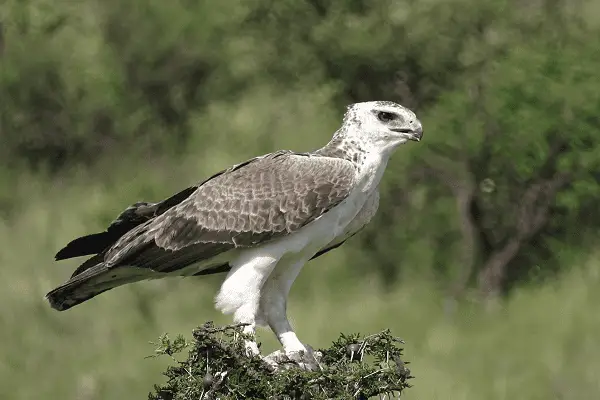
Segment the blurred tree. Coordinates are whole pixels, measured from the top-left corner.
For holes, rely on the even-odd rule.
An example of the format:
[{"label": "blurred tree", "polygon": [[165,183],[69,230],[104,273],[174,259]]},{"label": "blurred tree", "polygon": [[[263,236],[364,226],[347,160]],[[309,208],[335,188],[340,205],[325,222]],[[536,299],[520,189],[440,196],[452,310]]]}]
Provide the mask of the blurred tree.
[{"label": "blurred tree", "polygon": [[[572,234],[597,230],[600,214],[592,205],[600,192],[599,170],[600,166],[600,120],[597,115],[600,104],[600,83],[594,76],[600,55],[585,38],[589,34],[578,15],[569,17],[562,10],[549,7],[552,11],[533,17],[533,13],[500,31],[496,23],[482,28],[482,38],[498,36],[511,39],[498,48],[480,42],[470,49],[474,68],[462,75],[460,86],[454,90],[445,92],[426,113],[426,130],[435,133],[426,138],[427,144],[414,151],[411,167],[413,173],[401,183],[416,193],[426,192],[418,213],[403,213],[399,216],[386,209],[379,219],[392,229],[404,232],[400,236],[390,235],[391,239],[406,241],[414,237],[428,236],[429,249],[443,256],[443,262],[457,264],[450,290],[455,295],[461,294],[474,277],[483,295],[498,295],[507,283],[507,275],[524,277],[539,263],[551,264],[549,249],[556,237],[573,246]],[[447,207],[448,195],[455,197],[455,207]],[[386,191],[388,196],[398,190],[393,183]],[[377,234],[385,238],[387,231]],[[409,228],[397,228],[401,224]]]},{"label": "blurred tree", "polygon": [[[474,283],[482,293],[496,295],[514,281],[527,278],[537,266],[549,271],[566,267],[557,255],[564,244],[586,246],[587,231],[593,231],[600,222],[595,200],[599,194],[599,132],[600,84],[595,73],[600,60],[593,40],[600,32],[584,9],[589,1],[451,0],[351,0],[343,2],[316,0],[271,0],[233,1],[86,0],[77,5],[56,5],[48,0],[26,1],[10,0],[2,5],[6,20],[0,82],[0,156],[8,167],[25,163],[35,167],[49,165],[57,173],[78,163],[88,164],[124,153],[139,152],[139,158],[207,149],[244,142],[253,150],[272,151],[278,126],[289,130],[295,115],[306,115],[304,135],[329,127],[329,110],[357,101],[379,99],[396,101],[415,109],[425,124],[425,140],[417,146],[407,146],[391,165],[382,188],[381,210],[374,224],[355,240],[362,244],[355,265],[371,262],[390,283],[403,270],[429,271],[456,296]],[[310,99],[332,98],[331,104],[302,108],[290,93],[319,93]]]}]

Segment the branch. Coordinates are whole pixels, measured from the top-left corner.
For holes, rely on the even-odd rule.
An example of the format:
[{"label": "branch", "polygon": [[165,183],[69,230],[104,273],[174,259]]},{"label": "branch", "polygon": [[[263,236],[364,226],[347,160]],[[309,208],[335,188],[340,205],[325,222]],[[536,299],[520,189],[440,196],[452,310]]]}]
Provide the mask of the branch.
[{"label": "branch", "polygon": [[489,296],[497,294],[506,271],[506,267],[518,253],[522,245],[540,231],[548,223],[550,206],[557,192],[569,182],[570,174],[559,173],[549,179],[542,179],[528,188],[523,195],[517,210],[516,234],[500,249],[493,252],[486,262],[478,278],[480,290]]},{"label": "branch", "polygon": [[519,241],[527,240],[537,233],[541,229],[545,226],[549,216],[549,211],[552,201],[559,190],[568,183],[570,179],[570,175],[565,173],[559,173],[549,179],[541,180],[531,185],[525,192],[519,205],[517,212],[516,235]]},{"label": "branch", "polygon": [[499,294],[500,285],[503,279],[508,264],[517,254],[522,243],[516,238],[511,238],[503,248],[493,252],[485,263],[479,275],[478,280],[479,289],[482,294],[488,297],[494,297]]},{"label": "branch", "polygon": [[476,222],[473,218],[471,211],[471,207],[475,194],[476,187],[471,173],[467,173],[465,179],[460,179],[455,176],[446,169],[433,168],[427,167],[424,172],[436,178],[447,186],[452,192],[456,200],[456,207],[462,239],[462,247],[460,263],[462,267],[451,289],[451,295],[456,298],[461,294],[467,285],[472,273],[476,261],[477,235],[479,229]]}]

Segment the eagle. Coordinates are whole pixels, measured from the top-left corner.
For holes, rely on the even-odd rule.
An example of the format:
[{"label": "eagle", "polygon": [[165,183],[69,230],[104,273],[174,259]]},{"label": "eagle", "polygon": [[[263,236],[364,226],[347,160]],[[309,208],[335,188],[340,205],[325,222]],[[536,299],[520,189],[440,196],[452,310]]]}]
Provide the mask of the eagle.
[{"label": "eagle", "polygon": [[127,207],[104,231],[75,239],[55,254],[56,261],[83,256],[91,256],[76,269],[69,280],[45,295],[52,308],[63,311],[116,287],[138,281],[174,276],[198,276],[220,273],[227,273],[215,298],[215,307],[226,314],[232,314],[235,323],[242,324],[247,352],[260,355],[255,339],[256,326],[269,326],[281,343],[284,354],[297,358],[311,353],[312,349],[299,340],[287,317],[287,299],[292,284],[306,263],[338,247],[358,232],[372,219],[379,205],[379,185],[391,155],[398,146],[409,141],[420,141],[423,134],[422,124],[411,110],[393,102],[373,101],[351,104],[347,107],[341,126],[325,146],[315,151],[303,153],[283,150],[253,158],[226,169],[157,203],[139,202]]}]

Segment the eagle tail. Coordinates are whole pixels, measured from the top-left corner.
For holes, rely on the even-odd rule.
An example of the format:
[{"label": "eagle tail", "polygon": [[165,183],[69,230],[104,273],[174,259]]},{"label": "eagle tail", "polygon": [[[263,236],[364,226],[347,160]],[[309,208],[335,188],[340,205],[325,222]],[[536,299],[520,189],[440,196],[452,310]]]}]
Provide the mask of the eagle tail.
[{"label": "eagle tail", "polygon": [[125,267],[118,267],[110,270],[103,262],[86,269],[82,272],[73,276],[66,282],[48,293],[45,297],[49,302],[52,308],[63,311],[86,301],[104,292],[116,287],[145,279],[145,275],[135,268]]}]

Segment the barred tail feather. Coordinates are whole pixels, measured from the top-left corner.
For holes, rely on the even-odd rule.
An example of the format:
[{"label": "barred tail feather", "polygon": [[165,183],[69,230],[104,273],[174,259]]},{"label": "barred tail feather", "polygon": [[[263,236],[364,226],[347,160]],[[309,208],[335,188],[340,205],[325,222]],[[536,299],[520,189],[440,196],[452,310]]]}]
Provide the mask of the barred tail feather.
[{"label": "barred tail feather", "polygon": [[108,269],[103,262],[87,269],[81,273],[72,277],[72,278],[60,286],[49,292],[45,297],[49,302],[52,308],[63,311],[86,301],[106,291],[119,286],[145,279],[145,275],[140,273],[139,269],[126,267],[120,267],[113,269]]}]

